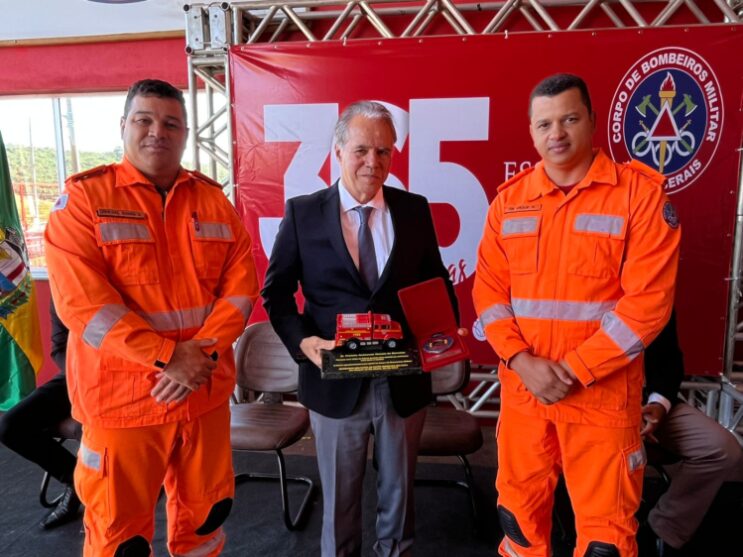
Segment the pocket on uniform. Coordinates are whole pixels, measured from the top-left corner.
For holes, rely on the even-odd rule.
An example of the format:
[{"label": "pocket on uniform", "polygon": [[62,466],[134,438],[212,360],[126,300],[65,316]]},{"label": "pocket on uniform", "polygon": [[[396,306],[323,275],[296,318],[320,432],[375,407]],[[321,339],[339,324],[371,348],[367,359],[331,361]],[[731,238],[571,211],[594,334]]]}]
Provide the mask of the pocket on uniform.
[{"label": "pocket on uniform", "polygon": [[588,387],[575,389],[566,398],[572,405],[603,410],[620,411],[626,409],[628,402],[628,385],[627,374],[622,372],[615,372]]},{"label": "pocket on uniform", "polygon": [[158,403],[149,395],[156,382],[152,378],[154,372],[145,367],[130,363],[112,356],[101,361],[101,383],[99,393],[99,405],[101,418],[128,418],[161,415],[167,411],[167,405]]},{"label": "pocket on uniform", "polygon": [[509,262],[509,267],[512,274],[526,274],[538,272],[539,233],[541,221],[541,215],[505,218],[502,224],[500,236]]},{"label": "pocket on uniform", "polygon": [[619,274],[624,253],[625,241],[626,220],[623,216],[581,213],[576,215],[574,220],[570,238],[571,246],[568,264],[568,272],[576,275],[599,278],[617,278]]},{"label": "pocket on uniform", "polygon": [[116,285],[136,285],[158,283],[159,279],[155,241],[147,224],[143,222],[130,222],[109,221],[96,223],[96,239],[108,264],[112,283]]},{"label": "pocket on uniform", "polygon": [[644,472],[647,460],[643,442],[639,440],[628,447],[622,450],[622,462],[621,471],[618,488],[618,498],[620,515],[628,516],[633,516],[639,506],[642,492],[642,487]]},{"label": "pocket on uniform", "polygon": [[76,493],[86,507],[86,519],[90,519],[106,528],[111,524],[108,483],[108,456],[105,446],[98,446],[84,434],[80,444],[74,475]]},{"label": "pocket on uniform", "polygon": [[231,247],[235,240],[230,224],[218,222],[200,222],[192,221],[189,228],[190,232],[195,269],[198,277],[212,279],[220,277]]}]

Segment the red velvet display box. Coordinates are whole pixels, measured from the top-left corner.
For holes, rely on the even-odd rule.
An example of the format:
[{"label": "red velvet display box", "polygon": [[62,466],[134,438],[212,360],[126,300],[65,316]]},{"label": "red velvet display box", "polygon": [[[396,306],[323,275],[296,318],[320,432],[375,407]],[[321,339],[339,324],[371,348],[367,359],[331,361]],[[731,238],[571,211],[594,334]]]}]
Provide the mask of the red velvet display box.
[{"label": "red velvet display box", "polygon": [[421,366],[424,371],[430,371],[442,366],[469,358],[469,350],[458,332],[458,325],[443,278],[436,278],[398,290],[398,295],[409,326],[414,336],[419,354]]}]

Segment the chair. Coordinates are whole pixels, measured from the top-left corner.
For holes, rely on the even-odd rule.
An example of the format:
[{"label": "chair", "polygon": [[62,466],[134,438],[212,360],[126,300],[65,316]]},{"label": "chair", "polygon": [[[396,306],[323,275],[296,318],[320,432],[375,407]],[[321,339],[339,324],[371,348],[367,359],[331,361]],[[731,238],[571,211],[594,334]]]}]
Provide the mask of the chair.
[{"label": "chair", "polygon": [[[464,469],[464,481],[433,479],[424,480],[420,479],[415,482],[424,485],[447,485],[465,489],[469,497],[474,522],[477,524],[479,518],[471,469],[466,456],[480,449],[483,444],[483,436],[477,419],[466,411],[437,406],[428,406],[418,452],[419,456],[457,456]],[[437,396],[451,395],[460,391],[469,381],[469,362],[460,361],[437,369],[431,372],[433,394]]]},{"label": "chair", "polygon": [[[50,429],[51,436],[57,438],[60,445],[67,440],[81,440],[82,432],[81,424],[71,417],[68,417]],[[49,473],[45,472],[40,486],[39,501],[42,506],[46,508],[51,508],[57,505],[63,495],[59,495],[51,501],[48,498],[48,490],[51,477]]]},{"label": "chair", "polygon": [[[298,367],[268,322],[251,324],[239,339],[236,352],[237,384],[240,390],[263,393],[255,402],[236,401],[231,408],[231,444],[234,451],[271,451],[275,453],[278,461],[278,475],[247,472],[237,474],[235,478],[236,485],[251,480],[276,481],[280,483],[283,519],[288,530],[296,530],[300,528],[307,511],[314,489],[313,481],[306,477],[287,477],[282,450],[301,439],[309,427],[309,414],[305,408],[281,403],[281,394],[296,391],[298,382]],[[287,482],[301,482],[308,486],[295,517],[290,516]],[[264,395],[278,393],[278,397]],[[263,399],[273,401],[264,403]]]}]

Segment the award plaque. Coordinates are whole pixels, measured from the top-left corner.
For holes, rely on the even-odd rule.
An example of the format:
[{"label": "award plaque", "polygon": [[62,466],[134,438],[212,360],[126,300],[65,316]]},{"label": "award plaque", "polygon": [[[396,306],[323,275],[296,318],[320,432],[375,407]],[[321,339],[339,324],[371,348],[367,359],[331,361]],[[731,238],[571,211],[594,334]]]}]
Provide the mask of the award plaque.
[{"label": "award plaque", "polygon": [[417,350],[408,348],[403,337],[402,327],[388,315],[369,312],[358,314],[338,314],[336,320],[335,348],[331,351],[322,350],[322,362],[321,375],[323,379],[338,379],[418,374],[422,372]]},{"label": "award plaque", "polygon": [[399,290],[398,295],[409,326],[415,338],[422,370],[428,371],[469,357],[469,349],[458,332],[457,322],[444,281],[439,277]]}]

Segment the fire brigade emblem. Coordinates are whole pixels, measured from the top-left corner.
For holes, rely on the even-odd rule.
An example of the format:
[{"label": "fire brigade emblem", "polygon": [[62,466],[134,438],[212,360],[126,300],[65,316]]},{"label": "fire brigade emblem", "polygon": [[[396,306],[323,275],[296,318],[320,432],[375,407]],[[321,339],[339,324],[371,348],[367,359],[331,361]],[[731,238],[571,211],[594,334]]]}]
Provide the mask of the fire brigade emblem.
[{"label": "fire brigade emblem", "polygon": [[663,217],[665,221],[670,227],[674,229],[678,228],[679,224],[679,220],[676,211],[674,207],[670,201],[666,201],[663,207]]},{"label": "fire brigade emblem", "polygon": [[635,63],[622,79],[612,101],[608,122],[609,142],[612,155],[617,160],[637,159],[665,175],[667,179],[666,191],[670,194],[686,189],[699,178],[711,161],[719,143],[723,121],[723,106],[720,87],[712,68],[701,56],[690,50],[678,47],[666,47],[649,53]]}]

